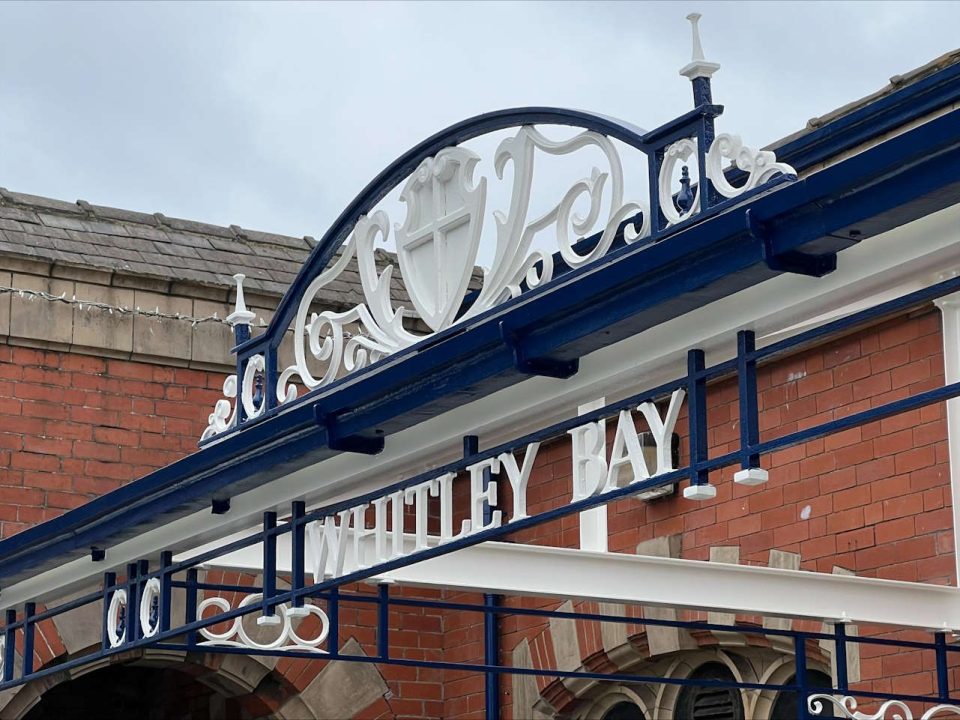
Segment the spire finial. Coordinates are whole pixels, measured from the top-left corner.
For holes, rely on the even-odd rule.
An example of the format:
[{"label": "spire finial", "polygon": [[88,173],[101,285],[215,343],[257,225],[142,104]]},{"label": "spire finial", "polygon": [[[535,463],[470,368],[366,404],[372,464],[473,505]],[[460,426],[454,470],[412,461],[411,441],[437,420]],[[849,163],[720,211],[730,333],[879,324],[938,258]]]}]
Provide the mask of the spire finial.
[{"label": "spire finial", "polygon": [[255,314],[246,308],[243,292],[243,282],[245,275],[239,272],[233,276],[237,286],[237,291],[234,311],[226,317],[226,321],[232,326],[244,325],[249,326],[255,318]]},{"label": "spire finial", "polygon": [[705,60],[699,32],[699,21],[702,14],[694,12],[686,16],[691,23],[692,39],[692,60],[680,70],[680,74],[686,77],[692,81],[698,78],[710,78],[721,66],[717,63],[709,62]]},{"label": "spire finial", "polygon": [[705,60],[701,43],[699,32],[698,23],[702,15],[695,12],[687,15],[686,18],[691,23],[692,35],[692,61],[700,61]]}]

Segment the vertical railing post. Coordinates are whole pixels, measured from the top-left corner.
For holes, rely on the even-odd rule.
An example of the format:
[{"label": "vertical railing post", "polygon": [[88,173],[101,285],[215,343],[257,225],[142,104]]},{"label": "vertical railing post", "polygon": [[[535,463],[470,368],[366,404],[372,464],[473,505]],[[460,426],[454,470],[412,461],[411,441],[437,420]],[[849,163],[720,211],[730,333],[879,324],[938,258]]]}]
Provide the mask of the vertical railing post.
[{"label": "vertical railing post", "polygon": [[808,686],[806,648],[806,638],[802,633],[798,633],[794,639],[795,661],[795,677],[797,704],[797,720],[808,720],[809,716],[807,709]]},{"label": "vertical railing post", "polygon": [[949,701],[950,699],[950,686],[947,657],[947,649],[946,634],[938,631],[935,635],[935,647],[937,679],[937,691],[939,699]]},{"label": "vertical railing post", "polygon": [[160,557],[160,565],[161,569],[160,582],[160,592],[158,620],[159,626],[159,632],[163,633],[170,630],[171,626],[172,598],[172,573],[169,568],[173,565],[173,553],[170,551],[162,551]]},{"label": "vertical railing post", "polygon": [[385,660],[389,659],[389,584],[385,583],[381,583],[378,587],[378,597],[377,646],[377,655],[380,659]]},{"label": "vertical railing post", "polygon": [[688,420],[690,453],[690,485],[683,490],[684,498],[699,500],[711,499],[716,496],[716,488],[709,483],[709,471],[701,467],[708,458],[708,434],[705,365],[705,356],[703,350],[693,349],[688,352],[687,385]]},{"label": "vertical railing post", "polygon": [[336,656],[339,652],[339,587],[332,587],[329,592],[327,617],[328,615],[329,630],[327,642],[328,654]]},{"label": "vertical railing post", "polygon": [[849,685],[848,676],[847,651],[846,627],[844,622],[838,622],[834,624],[835,648],[835,656],[837,680],[837,690],[843,693],[847,693]]},{"label": "vertical railing post", "polygon": [[275,613],[276,582],[277,578],[276,572],[277,512],[268,511],[263,514],[263,581],[262,614],[257,619],[257,625],[273,625],[278,624],[282,621]]},{"label": "vertical railing post", "polygon": [[656,237],[664,227],[665,219],[660,207],[659,192],[659,176],[665,155],[663,147],[653,147],[645,153],[647,158],[648,166],[648,182],[650,217],[650,237]]},{"label": "vertical railing post", "polygon": [[125,611],[125,616],[126,642],[131,643],[137,640],[139,636],[138,630],[139,626],[138,618],[139,600],[139,580],[138,575],[139,567],[139,563],[134,562],[127,565],[127,580],[126,584],[127,596],[127,601]]},{"label": "vertical railing post", "polygon": [[742,461],[740,466],[744,469],[759,467],[759,454],[751,451],[759,441],[759,429],[756,360],[751,357],[755,349],[755,335],[753,331],[742,330],[737,334],[738,348],[739,414]]},{"label": "vertical railing post", "polygon": [[13,679],[15,659],[16,637],[15,638],[16,628],[16,609],[7,609],[5,617],[4,642],[3,655],[3,682],[8,682]]},{"label": "vertical railing post", "polygon": [[753,331],[743,330],[737,334],[737,356],[741,468],[734,476],[734,482],[744,485],[753,486],[765,483],[768,479],[768,473],[760,467],[760,455],[752,450],[759,444],[759,409],[757,385],[757,362],[753,355],[755,351],[755,335]]},{"label": "vertical railing post", "polygon": [[23,628],[24,640],[22,675],[23,679],[29,677],[34,671],[35,626],[31,618],[36,612],[36,604],[33,602],[26,602],[24,608]]},{"label": "vertical railing post", "polygon": [[[187,571],[186,577],[185,608],[184,625],[190,625],[197,621],[198,595],[198,569],[192,568]],[[186,643],[188,647],[192,648],[196,646],[197,630],[189,630],[186,635]]]},{"label": "vertical railing post", "polygon": [[[292,505],[292,511],[290,523],[291,529],[291,589],[293,593],[291,609],[304,608],[304,596],[298,593],[305,587],[305,525],[304,521],[305,511],[305,502],[296,500]],[[360,532],[356,528],[354,532]]]}]

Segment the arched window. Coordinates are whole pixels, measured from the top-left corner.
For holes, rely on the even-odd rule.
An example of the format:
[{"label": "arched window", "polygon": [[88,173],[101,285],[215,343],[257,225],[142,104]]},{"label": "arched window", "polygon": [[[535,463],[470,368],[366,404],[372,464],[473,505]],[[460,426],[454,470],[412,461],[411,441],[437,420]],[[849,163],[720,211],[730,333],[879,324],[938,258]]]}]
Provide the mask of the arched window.
[{"label": "arched window", "polygon": [[624,701],[617,703],[612,707],[603,715],[602,720],[646,720],[646,717],[640,708],[632,702]]},{"label": "arched window", "polygon": [[[770,715],[771,720],[793,720],[798,716],[797,709],[797,694],[793,692],[780,692],[777,697]],[[807,670],[807,686],[811,688],[832,690],[832,679],[824,673],[814,670]],[[831,705],[826,705],[818,718],[835,718]],[[792,676],[787,683],[793,684],[796,678]]]},{"label": "arched window", "polygon": [[[681,691],[677,700],[674,717],[686,720],[744,720],[744,710],[739,689],[711,686],[685,685]],[[715,662],[709,662],[700,666],[689,676],[689,680],[717,680],[735,682],[736,678],[725,665]]]}]

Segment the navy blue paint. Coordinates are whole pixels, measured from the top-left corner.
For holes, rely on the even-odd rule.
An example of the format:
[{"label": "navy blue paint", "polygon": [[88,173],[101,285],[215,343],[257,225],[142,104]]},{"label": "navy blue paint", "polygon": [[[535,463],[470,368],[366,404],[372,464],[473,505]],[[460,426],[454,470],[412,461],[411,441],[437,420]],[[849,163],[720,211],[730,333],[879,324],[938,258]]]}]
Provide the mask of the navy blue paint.
[{"label": "navy blue paint", "polygon": [[[708,460],[708,428],[706,404],[706,379],[701,375],[705,367],[705,357],[703,351],[695,349],[688,352],[687,370],[689,379],[687,385],[688,423],[690,454],[690,466],[696,468]],[[690,476],[691,485],[709,485],[709,475],[706,469],[697,469]]]},{"label": "navy blue paint", "polygon": [[741,469],[759,468],[759,455],[751,450],[759,441],[759,416],[757,396],[757,384],[756,361],[750,357],[755,351],[755,336],[754,331],[739,331],[737,338],[737,367],[739,390],[739,413],[740,437],[742,460]]},{"label": "navy blue paint", "polygon": [[276,542],[277,536],[275,532],[277,525],[277,512],[269,511],[263,514],[263,572],[264,582],[262,607],[264,617],[273,617],[276,604],[270,600],[276,593]]},{"label": "navy blue paint", "polygon": [[[198,569],[192,568],[187,571],[185,598],[185,607],[184,626],[192,626],[198,621],[197,614],[198,594],[197,590],[198,576]],[[189,649],[196,649],[196,630],[189,630],[187,633],[187,640],[186,644]]]},{"label": "navy blue paint", "polygon": [[[756,242],[750,240],[739,211],[697,215],[697,225],[686,224],[665,235],[672,239],[647,248],[625,247],[594,265],[569,273],[548,288],[534,290],[500,313],[510,317],[510,327],[538,329],[525,337],[530,357],[578,356],[600,342],[610,342],[771,276]],[[0,543],[0,578],[15,579],[105,540],[117,540],[195,508],[198,500],[228,486],[237,491],[268,481],[283,472],[329,455],[324,431],[312,423],[311,410],[303,405],[246,425],[242,438],[226,438],[198,454],[65,515]],[[958,114],[954,112],[793,184],[753,199],[751,207],[772,234],[771,247],[778,256],[797,247],[849,244],[847,230],[855,222],[865,237],[956,201],[960,161],[955,130]],[[503,387],[521,378],[510,374],[512,355],[498,334],[477,323],[423,351],[417,349],[317,394],[317,400],[342,400],[328,410],[344,417],[347,432],[382,427],[389,433],[429,417],[473,394]],[[269,383],[276,378],[275,358],[267,357]],[[437,370],[457,366],[457,375]]]},{"label": "navy blue paint", "polygon": [[329,632],[327,640],[327,647],[334,653],[339,653],[340,646],[339,639],[339,588],[332,588],[328,595],[327,604],[327,612],[329,627]]},{"label": "navy blue paint", "polygon": [[837,683],[837,689],[842,692],[847,692],[849,688],[847,661],[847,651],[846,628],[843,622],[834,623],[835,643],[835,648],[834,655],[836,667]]},{"label": "navy blue paint", "polygon": [[230,498],[218,498],[214,497],[211,502],[211,514],[218,515],[226,514],[230,509]]},{"label": "navy blue paint", "polygon": [[935,635],[935,649],[938,699],[945,701],[950,701],[950,689],[949,676],[946,646],[947,648],[946,634],[938,631]]},{"label": "navy blue paint", "polygon": [[125,620],[124,625],[126,629],[126,636],[131,642],[135,642],[140,639],[140,628],[138,615],[139,607],[139,592],[138,563],[129,563],[127,566],[127,578],[126,582],[127,602],[124,610]]},{"label": "navy blue paint", "polygon": [[389,660],[389,584],[383,583],[377,586],[378,610],[378,615],[376,639],[377,639],[377,657],[381,660]]},{"label": "navy blue paint", "polygon": [[798,720],[806,720],[810,717],[807,708],[807,699],[809,692],[807,670],[806,643],[806,635],[799,633],[794,637],[795,665],[795,678],[794,682],[797,688],[797,716]]},{"label": "navy blue paint", "polygon": [[[306,511],[304,501],[295,501],[292,505],[292,511],[290,523],[292,536],[291,551],[291,588],[295,590],[303,589],[305,581],[305,524],[303,520]],[[293,602],[292,607],[303,607],[303,597],[297,597]]]},{"label": "navy blue paint", "polygon": [[35,625],[32,619],[36,612],[36,604],[33,602],[26,602],[24,608],[23,628],[24,636],[24,645],[22,671],[24,676],[28,676],[33,672],[35,637]]},{"label": "navy blue paint", "polygon": [[172,622],[172,574],[166,571],[173,563],[173,554],[169,551],[164,551],[161,553],[160,564],[161,568],[160,583],[159,627],[161,632],[169,630]]},{"label": "navy blue paint", "polygon": [[3,653],[4,657],[3,668],[3,683],[7,683],[12,681],[14,668],[16,643],[15,642],[15,632],[16,612],[13,608],[6,611],[6,626],[4,630],[4,644]]}]

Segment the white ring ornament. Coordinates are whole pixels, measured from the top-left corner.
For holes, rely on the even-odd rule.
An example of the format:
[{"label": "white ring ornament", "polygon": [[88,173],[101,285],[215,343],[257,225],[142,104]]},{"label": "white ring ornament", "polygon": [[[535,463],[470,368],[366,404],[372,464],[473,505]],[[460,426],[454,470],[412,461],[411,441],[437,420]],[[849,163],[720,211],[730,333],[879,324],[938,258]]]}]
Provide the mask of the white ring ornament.
[{"label": "white ring ornament", "polygon": [[127,633],[127,622],[124,623],[124,628],[122,633],[118,633],[118,628],[120,613],[126,613],[127,597],[127,593],[125,589],[117,589],[112,593],[107,613],[107,638],[111,647],[118,647],[126,641]]},{"label": "white ring ornament", "polygon": [[689,164],[689,159],[697,156],[697,141],[692,138],[684,138],[668,146],[665,152],[658,179],[658,186],[660,210],[670,225],[676,224],[699,212],[700,206],[700,188],[702,183],[698,182],[691,207],[685,211],[678,210],[674,202],[673,173],[677,164],[681,162]]},{"label": "white ring ornament", "polygon": [[[265,371],[265,360],[263,355],[254,355],[248,359],[245,369],[241,390],[241,399],[245,415],[248,420],[255,418],[262,414],[266,405],[265,398],[262,398],[259,406],[254,405],[254,399],[256,375]],[[264,389],[264,396],[268,390]]]},{"label": "white ring ornament", "polygon": [[160,592],[160,582],[158,578],[151,578],[144,585],[140,602],[139,617],[142,637],[147,638],[152,637],[158,633],[160,625],[159,611],[155,625],[151,623],[150,615],[152,607],[152,604],[155,599],[159,602]]},{"label": "white ring ornament", "polygon": [[[208,641],[198,643],[204,646],[224,646],[242,648],[253,650],[301,650],[320,653],[327,653],[317,647],[326,640],[329,634],[329,621],[325,612],[320,608],[311,604],[304,604],[305,614],[312,614],[319,618],[321,625],[320,631],[315,638],[306,639],[299,636],[293,628],[290,614],[284,604],[279,604],[276,609],[281,625],[279,635],[273,640],[267,643],[261,643],[251,638],[243,625],[243,616],[236,617],[225,632],[216,633],[206,627],[198,630]],[[211,597],[202,601],[198,607],[198,618],[202,619],[206,608],[215,607],[225,613],[231,610],[231,604],[223,597]],[[238,609],[262,602],[262,593],[255,593],[245,596],[238,605]]]}]

